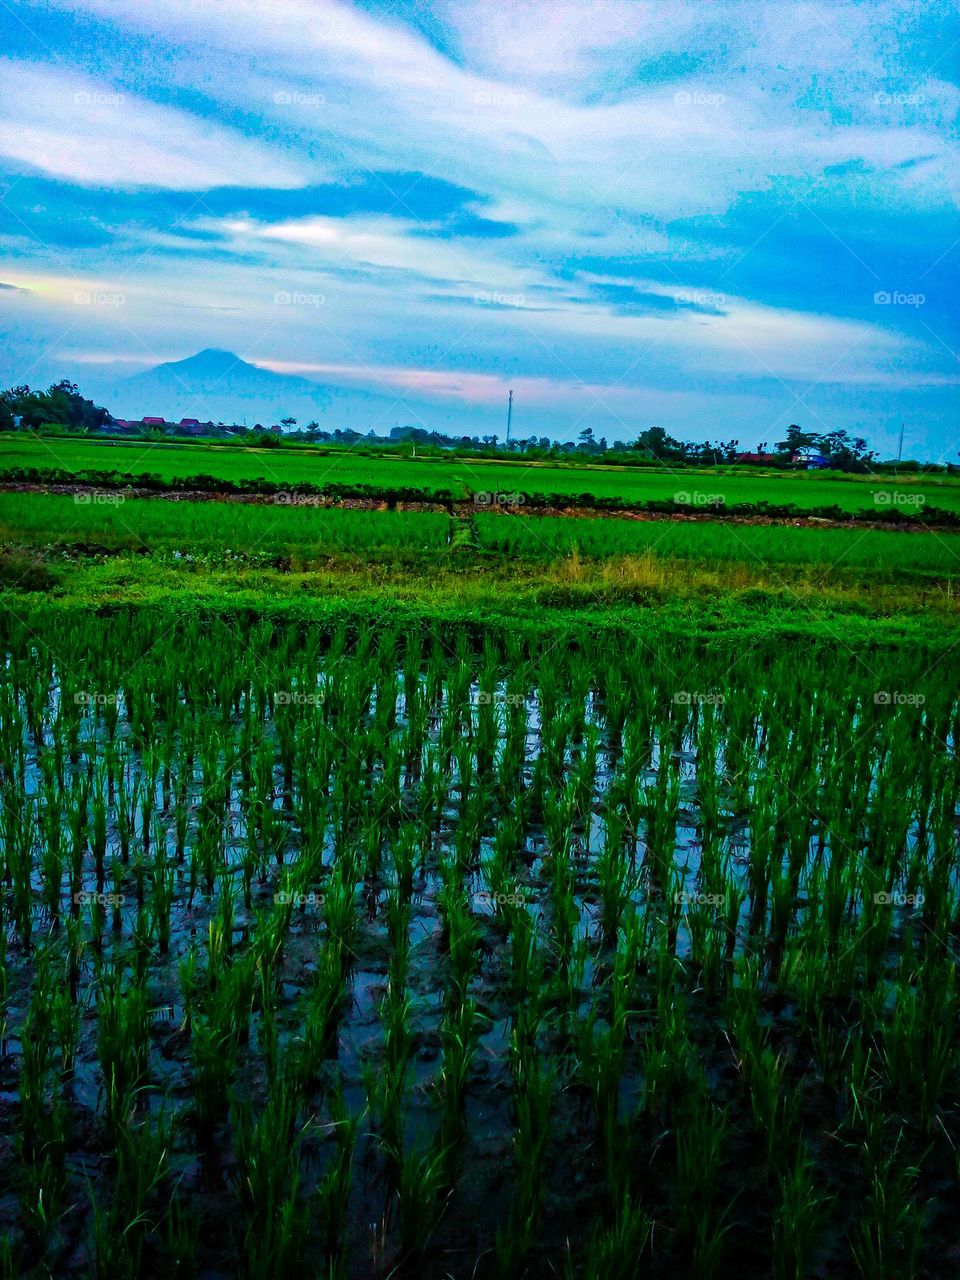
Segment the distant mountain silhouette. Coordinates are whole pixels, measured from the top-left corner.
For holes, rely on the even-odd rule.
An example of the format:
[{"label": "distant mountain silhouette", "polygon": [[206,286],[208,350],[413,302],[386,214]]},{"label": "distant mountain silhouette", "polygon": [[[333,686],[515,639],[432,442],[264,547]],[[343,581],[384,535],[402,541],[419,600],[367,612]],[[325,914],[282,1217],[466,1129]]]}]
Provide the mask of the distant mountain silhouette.
[{"label": "distant mountain silhouette", "polygon": [[409,424],[443,431],[476,434],[491,430],[488,407],[394,396],[388,391],[370,391],[356,386],[321,383],[302,376],[277,373],[250,362],[229,351],[209,347],[181,360],[166,362],[133,376],[120,378],[106,371],[97,379],[86,369],[78,379],[83,389],[116,416],[135,419],[145,416],[164,417],[168,422],[190,417],[205,421],[268,426],[289,415],[297,419],[297,430],[315,419],[323,430],[351,429],[365,433],[371,428],[379,435],[387,435],[393,426]]},{"label": "distant mountain silhouette", "polygon": [[326,388],[305,378],[280,374],[253,364],[228,351],[208,348],[182,360],[166,363],[122,381],[115,390],[124,413],[172,418],[187,417],[217,421],[274,422],[285,416],[293,416],[305,422],[326,412],[334,398]]}]

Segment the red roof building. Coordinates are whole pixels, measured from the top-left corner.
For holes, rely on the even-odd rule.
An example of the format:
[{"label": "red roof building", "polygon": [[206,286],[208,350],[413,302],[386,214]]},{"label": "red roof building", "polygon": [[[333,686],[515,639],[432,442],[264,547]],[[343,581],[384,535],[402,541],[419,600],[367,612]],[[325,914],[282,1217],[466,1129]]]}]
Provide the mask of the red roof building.
[{"label": "red roof building", "polygon": [[738,463],[742,463],[760,465],[766,465],[783,462],[783,455],[775,453],[745,452],[736,455],[734,460]]}]

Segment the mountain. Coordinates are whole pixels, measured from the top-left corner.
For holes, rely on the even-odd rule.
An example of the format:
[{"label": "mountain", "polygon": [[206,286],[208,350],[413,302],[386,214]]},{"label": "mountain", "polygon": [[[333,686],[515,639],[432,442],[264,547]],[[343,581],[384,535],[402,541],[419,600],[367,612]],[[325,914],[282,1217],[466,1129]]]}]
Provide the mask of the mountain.
[{"label": "mountain", "polygon": [[370,429],[383,436],[396,424],[411,424],[448,432],[480,434],[500,426],[500,414],[492,427],[488,408],[448,401],[444,404],[364,390],[353,385],[322,384],[301,376],[277,373],[249,362],[228,351],[209,347],[185,359],[164,363],[128,378],[92,380],[88,370],[82,379],[84,391],[119,417],[157,416],[174,422],[184,417],[228,423],[270,425],[289,415],[297,419],[298,428],[315,419],[325,431],[350,428],[365,433]]},{"label": "mountain", "polygon": [[203,420],[271,423],[284,416],[293,416],[304,421],[317,417],[330,407],[332,396],[323,386],[301,377],[279,374],[246,361],[229,351],[209,348],[185,359],[166,363],[124,380],[117,386],[113,403],[120,405],[115,414],[138,416],[162,416],[172,420],[184,417],[195,417]]}]

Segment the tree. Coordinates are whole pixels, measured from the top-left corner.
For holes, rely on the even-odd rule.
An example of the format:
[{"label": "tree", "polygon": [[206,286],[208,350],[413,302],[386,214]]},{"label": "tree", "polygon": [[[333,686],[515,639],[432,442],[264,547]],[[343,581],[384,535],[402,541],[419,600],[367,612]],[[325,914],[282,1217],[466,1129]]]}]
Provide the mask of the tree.
[{"label": "tree", "polygon": [[844,430],[839,430],[817,437],[818,446],[830,460],[831,467],[842,470],[865,470],[876,458],[876,452],[866,450],[866,440],[861,437],[852,437]]},{"label": "tree", "polygon": [[112,419],[107,410],[80,395],[77,385],[65,379],[50,386],[46,392],[34,391],[28,386],[24,385],[11,388],[3,393],[3,399],[12,414],[21,417],[26,428],[35,429],[48,424],[57,424],[78,432],[96,430]]},{"label": "tree", "polygon": [[776,442],[774,447],[777,451],[793,454],[804,449],[816,448],[818,440],[816,433],[803,431],[797,424],[790,424],[786,431],[786,438],[782,441]]},{"label": "tree", "polygon": [[640,434],[636,440],[627,446],[631,450],[642,453],[649,457],[659,460],[683,460],[685,446],[679,441],[670,436],[664,428],[658,426],[649,428]]},{"label": "tree", "polygon": [[281,425],[289,431],[297,422],[297,418],[290,416],[288,416],[280,419]]}]

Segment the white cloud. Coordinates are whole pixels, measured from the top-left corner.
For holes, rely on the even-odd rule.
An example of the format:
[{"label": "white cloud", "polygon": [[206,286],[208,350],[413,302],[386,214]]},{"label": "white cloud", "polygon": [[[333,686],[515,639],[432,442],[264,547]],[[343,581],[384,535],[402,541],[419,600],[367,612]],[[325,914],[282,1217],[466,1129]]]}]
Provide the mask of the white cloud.
[{"label": "white cloud", "polygon": [[150,103],[111,84],[33,64],[0,59],[0,154],[26,168],[88,185],[124,188],[150,187],[201,191],[224,185],[286,187],[301,185],[307,175],[304,167],[226,129],[179,110]]},{"label": "white cloud", "polygon": [[195,224],[201,230],[219,232],[228,238],[235,249],[246,252],[253,246],[282,245],[299,250],[295,261],[306,269],[338,271],[355,268],[370,268],[382,272],[403,271],[424,280],[448,284],[453,291],[469,297],[469,289],[501,290],[515,294],[522,286],[545,285],[545,279],[538,270],[516,268],[503,261],[457,242],[430,235],[431,225],[398,218],[365,216],[343,217],[313,216],[267,224],[250,219],[198,219]]},{"label": "white cloud", "polygon": [[[256,102],[272,127],[328,148],[331,135],[343,172],[357,167],[418,169],[538,210],[589,210],[611,200],[634,212],[663,217],[727,210],[744,190],[763,190],[777,174],[818,179],[828,167],[858,162],[883,168],[938,151],[942,113],[921,108],[908,122],[876,111],[874,93],[891,87],[897,71],[882,42],[895,38],[905,18],[898,4],[845,5],[842,17],[821,3],[771,6],[732,0],[722,8],[681,0],[669,7],[625,0],[524,0],[505,6],[480,0],[451,0],[444,12],[462,47],[462,67],[410,30],[334,0],[235,0],[152,0],[150,5],[118,6],[111,0],[71,0],[69,6],[171,42],[164,73],[192,85],[204,66],[224,99],[244,108]],[[706,57],[696,70],[681,76],[677,59],[695,49]],[[887,179],[913,200],[931,198],[897,173]],[[658,55],[674,55],[655,76]],[[940,173],[935,197],[943,199],[945,174]],[[839,123],[832,106],[839,103],[848,122]],[[273,103],[277,92],[293,98],[282,106]],[[236,75],[221,73],[227,57]]]}]

